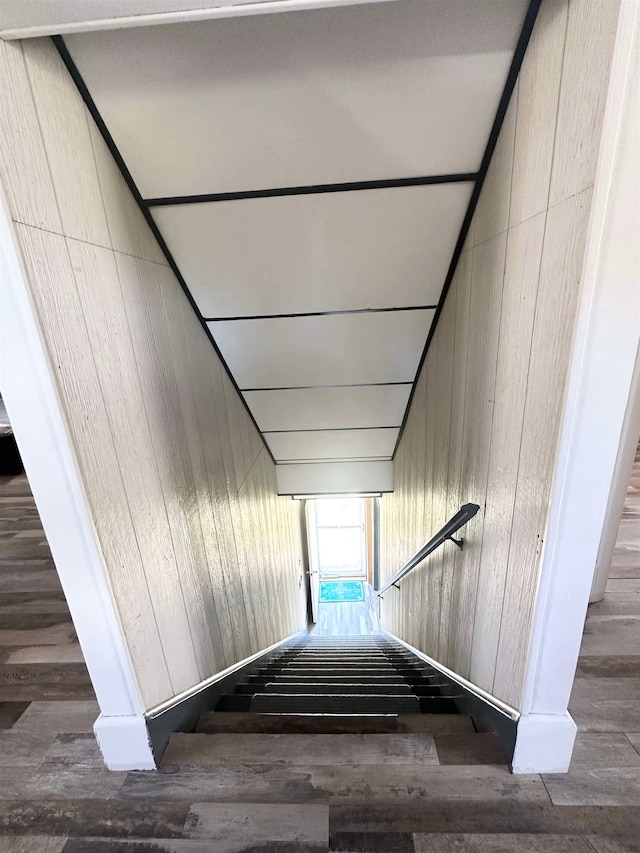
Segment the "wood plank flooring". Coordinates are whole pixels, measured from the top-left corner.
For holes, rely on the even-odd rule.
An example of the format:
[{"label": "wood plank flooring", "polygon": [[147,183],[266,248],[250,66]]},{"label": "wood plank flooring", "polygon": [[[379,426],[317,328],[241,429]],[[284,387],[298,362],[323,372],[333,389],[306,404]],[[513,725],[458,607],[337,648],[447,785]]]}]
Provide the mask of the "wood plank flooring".
[{"label": "wood plank flooring", "polygon": [[370,584],[363,583],[365,596],[362,602],[319,602],[317,622],[312,631],[314,636],[351,636],[374,635],[380,633],[379,610],[379,600]]},{"label": "wood plank flooring", "polygon": [[[26,478],[0,478],[0,853],[295,853],[332,850],[347,853],[499,853],[617,853],[640,850],[640,718],[637,711],[640,682],[640,650],[635,650],[640,612],[640,571],[630,554],[640,554],[640,537],[634,523],[640,520],[640,455],[627,502],[606,600],[590,608],[571,706],[580,731],[570,773],[565,776],[511,776],[497,752],[494,740],[459,728],[426,734],[416,749],[428,759],[419,762],[412,752],[415,733],[402,736],[408,761],[386,761],[389,736],[381,728],[378,759],[372,754],[360,765],[327,758],[336,747],[310,727],[288,751],[282,736],[234,735],[219,750],[183,735],[182,748],[168,753],[159,773],[109,773],[104,767],[91,730],[98,710]],[[344,627],[356,632],[362,614],[333,611],[318,626],[327,636]],[[366,622],[367,632],[376,632],[377,624]]]}]

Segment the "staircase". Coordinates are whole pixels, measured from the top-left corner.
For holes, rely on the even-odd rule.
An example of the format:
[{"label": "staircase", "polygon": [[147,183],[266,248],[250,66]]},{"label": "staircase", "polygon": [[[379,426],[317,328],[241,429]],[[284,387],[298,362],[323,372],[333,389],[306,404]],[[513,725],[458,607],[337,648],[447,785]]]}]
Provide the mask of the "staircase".
[{"label": "staircase", "polygon": [[[442,693],[447,685],[438,672],[399,644],[383,636],[347,638],[306,638],[289,643],[261,669],[237,687],[234,694],[222,697],[214,712],[247,712],[255,714],[300,715],[311,714],[346,715],[458,714],[455,699]],[[206,727],[210,714],[200,725]]]},{"label": "staircase", "polygon": [[206,838],[214,850],[295,853],[328,850],[414,853],[412,833],[422,831],[462,798],[491,800],[490,815],[507,799],[523,796],[537,800],[547,795],[510,774],[494,734],[476,732],[470,717],[460,713],[440,674],[398,643],[384,636],[299,639],[282,647],[199,720],[194,733],[173,733],[157,776],[132,779],[129,795],[146,797],[151,785],[158,796],[192,802],[188,827],[191,838]]}]

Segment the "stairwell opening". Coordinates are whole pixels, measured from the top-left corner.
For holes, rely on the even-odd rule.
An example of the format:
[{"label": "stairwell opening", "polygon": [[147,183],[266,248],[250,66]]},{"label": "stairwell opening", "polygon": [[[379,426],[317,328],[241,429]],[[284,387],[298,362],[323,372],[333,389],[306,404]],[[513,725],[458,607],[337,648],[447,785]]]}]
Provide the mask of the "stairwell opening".
[{"label": "stairwell opening", "polygon": [[309,631],[312,636],[337,637],[373,636],[380,633],[379,602],[374,590],[375,578],[376,537],[374,505],[375,498],[338,496],[331,498],[306,499],[304,509],[305,530],[308,554],[308,590],[311,619]]},{"label": "stairwell opening", "polygon": [[381,627],[377,570],[377,510],[375,497],[344,496],[307,498],[300,505],[307,561],[310,622],[308,630],[287,642],[245,674],[232,693],[220,697],[213,712],[202,716],[196,730],[204,734],[236,731],[269,733],[360,734],[404,733],[418,740],[436,733],[456,734],[475,731],[470,718],[460,711],[459,693],[448,679]]}]

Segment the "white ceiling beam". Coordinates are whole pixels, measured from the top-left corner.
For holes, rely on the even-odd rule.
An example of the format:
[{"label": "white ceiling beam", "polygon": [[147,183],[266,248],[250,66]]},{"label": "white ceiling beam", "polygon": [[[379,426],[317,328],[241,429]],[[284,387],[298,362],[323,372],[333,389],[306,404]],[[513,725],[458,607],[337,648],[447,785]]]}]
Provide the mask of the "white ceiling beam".
[{"label": "white ceiling beam", "polygon": [[393,467],[391,461],[359,461],[355,462],[313,463],[276,465],[276,474],[278,493],[282,495],[324,495],[351,494],[377,492],[389,492],[393,490]]},{"label": "white ceiling beam", "polygon": [[[387,2],[395,0],[256,0],[252,3],[241,0],[220,0],[216,3],[198,5],[196,0],[189,4],[196,8],[185,8],[185,0],[140,0],[134,3],[129,0],[93,0],[79,4],[76,0],[59,0],[55,3],[38,0],[4,0],[0,9],[0,38],[8,40],[179,23],[292,11]],[[134,5],[138,11],[131,13]]]}]

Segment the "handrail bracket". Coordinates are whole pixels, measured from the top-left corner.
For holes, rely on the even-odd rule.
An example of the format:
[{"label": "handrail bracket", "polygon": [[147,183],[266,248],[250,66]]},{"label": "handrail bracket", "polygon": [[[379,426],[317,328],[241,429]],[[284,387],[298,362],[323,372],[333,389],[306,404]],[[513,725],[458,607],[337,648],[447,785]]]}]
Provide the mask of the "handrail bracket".
[{"label": "handrail bracket", "polygon": [[450,541],[457,545],[460,550],[464,549],[463,548],[464,539],[460,538],[459,540],[454,538],[453,536],[449,536],[448,539]]}]

